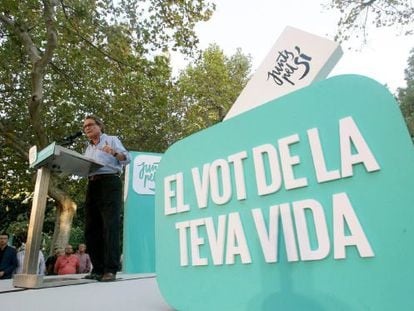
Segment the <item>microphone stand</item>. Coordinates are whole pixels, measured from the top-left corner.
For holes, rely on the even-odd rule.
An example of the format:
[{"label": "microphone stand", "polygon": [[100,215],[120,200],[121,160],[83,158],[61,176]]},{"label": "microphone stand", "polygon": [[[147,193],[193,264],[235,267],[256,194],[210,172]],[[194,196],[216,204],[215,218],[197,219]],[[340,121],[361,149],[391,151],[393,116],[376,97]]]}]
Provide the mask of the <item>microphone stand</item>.
[{"label": "microphone stand", "polygon": [[57,143],[61,146],[69,146],[73,144],[75,140],[76,139],[65,139],[67,140],[63,140]]},{"label": "microphone stand", "polygon": [[69,146],[73,144],[77,138],[81,136],[82,135],[77,134],[66,137],[62,140],[57,142],[59,145],[64,146]]}]

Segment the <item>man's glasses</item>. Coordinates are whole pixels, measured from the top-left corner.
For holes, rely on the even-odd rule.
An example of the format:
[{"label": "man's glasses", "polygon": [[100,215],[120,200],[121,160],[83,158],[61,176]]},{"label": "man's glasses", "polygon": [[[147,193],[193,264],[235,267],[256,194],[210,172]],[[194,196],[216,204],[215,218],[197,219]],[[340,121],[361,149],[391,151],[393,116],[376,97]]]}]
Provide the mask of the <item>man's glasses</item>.
[{"label": "man's glasses", "polygon": [[85,124],[83,127],[84,131],[86,128],[92,127],[96,125],[96,123],[88,123],[90,124]]}]

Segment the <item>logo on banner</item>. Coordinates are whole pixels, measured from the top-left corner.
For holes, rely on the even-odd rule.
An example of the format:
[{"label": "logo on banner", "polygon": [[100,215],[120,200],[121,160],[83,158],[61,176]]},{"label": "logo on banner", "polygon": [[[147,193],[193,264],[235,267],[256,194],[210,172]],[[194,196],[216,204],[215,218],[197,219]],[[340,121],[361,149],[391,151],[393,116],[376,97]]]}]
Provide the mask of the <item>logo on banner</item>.
[{"label": "logo on banner", "polygon": [[155,193],[155,174],[157,170],[161,158],[160,156],[146,155],[140,155],[135,158],[134,162],[133,175],[133,188],[135,192],[139,194],[154,195]]}]

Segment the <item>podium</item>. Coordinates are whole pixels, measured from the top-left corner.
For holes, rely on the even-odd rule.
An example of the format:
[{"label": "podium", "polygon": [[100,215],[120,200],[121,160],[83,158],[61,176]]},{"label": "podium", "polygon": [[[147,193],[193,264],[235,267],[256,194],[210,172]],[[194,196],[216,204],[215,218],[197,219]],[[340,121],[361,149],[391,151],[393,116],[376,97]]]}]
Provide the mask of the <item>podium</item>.
[{"label": "podium", "polygon": [[14,275],[13,280],[13,286],[25,288],[38,288],[58,286],[91,282],[90,280],[61,276],[54,278],[45,278],[41,275],[37,275],[37,271],[39,251],[41,244],[41,234],[44,220],[44,216],[51,172],[55,172],[70,175],[74,175],[84,177],[103,166],[103,165],[74,151],[58,145],[54,142],[39,152],[38,153],[35,145],[29,150],[29,163],[31,168],[37,169],[37,174],[31,213],[26,244],[26,248],[23,266],[23,273]]}]

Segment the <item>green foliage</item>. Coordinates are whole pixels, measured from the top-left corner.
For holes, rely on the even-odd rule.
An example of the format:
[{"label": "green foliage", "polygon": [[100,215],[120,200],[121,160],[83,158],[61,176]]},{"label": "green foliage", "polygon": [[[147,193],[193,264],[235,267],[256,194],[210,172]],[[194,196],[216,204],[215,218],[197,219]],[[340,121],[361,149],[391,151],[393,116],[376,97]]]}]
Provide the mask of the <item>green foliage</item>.
[{"label": "green foliage", "polygon": [[5,231],[10,233],[19,234],[23,232],[27,232],[28,222],[28,203],[24,200],[25,194],[18,194],[13,197],[9,197],[7,193],[2,192],[0,200],[0,232]]},{"label": "green foliage", "polygon": [[[206,0],[164,1],[158,0],[71,0],[53,1],[57,5],[52,15],[45,14],[52,1],[18,1],[2,0],[0,4],[0,144],[1,148],[0,185],[2,192],[2,203],[22,192],[31,193],[33,189],[33,170],[28,169],[27,152],[30,146],[39,144],[41,138],[35,128],[43,128],[46,142],[59,141],[64,137],[79,130],[85,115],[91,113],[101,116],[107,126],[107,133],[118,135],[129,150],[164,151],[171,142],[170,134],[178,121],[173,117],[169,102],[173,86],[170,64],[163,52],[170,48],[192,56],[196,48],[197,38],[194,32],[195,23],[210,19],[215,6]],[[42,73],[41,94],[33,94],[35,55],[40,58],[46,54],[52,34],[45,26],[51,24],[56,31],[58,40],[51,60]],[[54,176],[58,187],[66,192],[79,204],[83,201],[85,181]],[[16,225],[25,223],[27,219],[20,207],[23,199],[17,199],[7,205],[15,211],[14,216],[6,220],[15,219]],[[30,104],[33,97],[40,96],[40,119],[34,119]],[[79,152],[84,150],[84,141],[80,140],[70,147]],[[46,219],[54,218],[47,214]]]},{"label": "green foliage", "polygon": [[76,226],[72,226],[71,232],[70,235],[69,244],[71,244],[72,245],[74,250],[77,249],[78,245],[81,243],[85,243],[84,236],[84,232],[82,228]]},{"label": "green foliage", "polygon": [[[27,239],[28,228],[32,203],[32,198],[30,194],[26,193],[20,193],[12,197],[11,197],[6,193],[2,191],[0,199],[0,232],[5,231],[14,235],[14,245],[19,246],[23,243],[25,243]],[[54,217],[55,209],[53,200],[48,200],[45,212],[45,217],[43,225],[43,241],[48,241],[53,233],[55,219]]]},{"label": "green foliage", "polygon": [[400,107],[404,117],[411,136],[414,141],[414,49],[412,49],[409,56],[407,69],[405,71],[405,79],[407,84],[407,88],[400,88],[398,91],[398,98],[400,103]]},{"label": "green foliage", "polygon": [[174,98],[176,109],[176,116],[180,120],[182,128],[182,132],[177,134],[181,138],[208,127],[222,120],[231,106],[237,98],[241,91],[247,83],[251,65],[251,61],[250,56],[243,55],[239,49],[234,55],[229,58],[225,56],[222,50],[216,45],[211,45],[208,49],[204,51],[201,58],[188,66],[186,70],[181,73],[176,84],[176,91]]},{"label": "green foliage", "polygon": [[362,37],[364,41],[367,35],[367,30],[370,25],[378,28],[383,27],[399,26],[403,30],[405,35],[413,34],[414,8],[412,1],[408,0],[365,0],[359,1],[345,0],[332,0],[326,5],[330,8],[339,10],[340,14],[340,19],[338,22],[338,30],[336,38],[339,42],[345,41],[354,36]]}]

